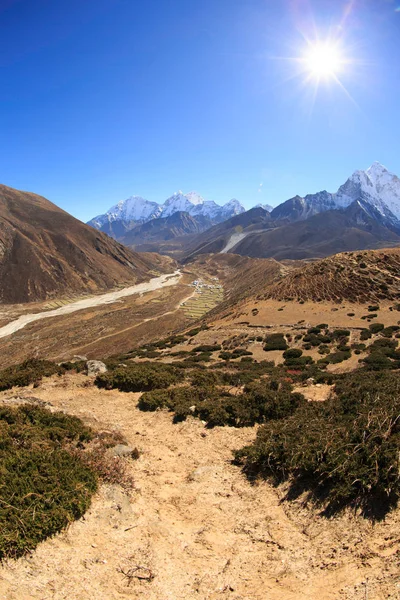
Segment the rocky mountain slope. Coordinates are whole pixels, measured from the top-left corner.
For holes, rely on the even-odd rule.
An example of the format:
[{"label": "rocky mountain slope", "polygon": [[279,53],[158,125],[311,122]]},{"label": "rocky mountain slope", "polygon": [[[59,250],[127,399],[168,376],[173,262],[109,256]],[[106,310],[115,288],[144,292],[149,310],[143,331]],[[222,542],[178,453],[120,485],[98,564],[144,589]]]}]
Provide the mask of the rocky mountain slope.
[{"label": "rocky mountain slope", "polygon": [[400,299],[400,248],[386,249],[379,250],[358,252],[341,253],[312,263],[301,268],[290,272],[278,282],[269,283],[264,289],[260,289],[260,298],[271,298],[280,300],[321,301],[341,302],[345,300],[359,303],[384,301],[388,300],[393,301]]},{"label": "rocky mountain slope", "polygon": [[338,189],[337,193],[330,193],[326,191],[308,195],[303,198],[298,196],[288,200],[272,210],[271,215],[274,220],[286,219],[292,222],[307,219],[316,214],[326,211],[349,207],[354,201],[360,201],[371,206],[375,212],[374,217],[379,223],[389,227],[394,226],[400,231],[400,179],[379,163],[377,161],[365,171],[358,170]]},{"label": "rocky mountain slope", "polygon": [[269,214],[260,208],[248,211],[208,230],[187,241],[184,247],[184,256],[190,258],[197,254],[226,251],[255,258],[296,259],[319,258],[342,251],[370,249],[400,244],[400,230],[380,224],[380,212],[373,206],[361,200],[353,202],[349,207],[316,214],[307,219],[292,222],[288,219],[272,220],[273,213]]},{"label": "rocky mountain slope", "polygon": [[188,212],[178,211],[169,216],[150,220],[142,224],[138,224],[130,230],[121,238],[121,242],[128,246],[134,247],[143,244],[150,244],[154,242],[156,249],[159,242],[163,242],[187,235],[194,235],[206,230],[211,227],[213,223],[210,218],[202,215],[196,216],[191,216]]},{"label": "rocky mountain slope", "polygon": [[126,282],[134,283],[150,278],[153,271],[166,272],[173,270],[170,260],[154,255],[141,255],[133,252],[105,235],[82,223],[44,198],[32,193],[18,191],[2,185],[0,189],[0,301],[4,303],[16,303],[40,300],[66,293],[95,292]]}]

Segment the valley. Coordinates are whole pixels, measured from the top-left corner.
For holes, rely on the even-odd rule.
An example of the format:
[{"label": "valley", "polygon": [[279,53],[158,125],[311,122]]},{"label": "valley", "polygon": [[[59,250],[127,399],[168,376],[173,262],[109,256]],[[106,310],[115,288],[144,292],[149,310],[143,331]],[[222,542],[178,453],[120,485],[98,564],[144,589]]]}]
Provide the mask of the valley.
[{"label": "valley", "polygon": [[[73,597],[115,599],[126,597],[247,600],[254,599],[354,600],[398,598],[398,540],[400,480],[398,474],[398,399],[400,395],[400,251],[392,231],[377,224],[357,237],[359,249],[334,254],[321,250],[320,243],[347,248],[347,229],[335,238],[342,225],[361,215],[353,205],[347,214],[335,209],[292,223],[274,221],[264,207],[253,208],[199,232],[199,222],[177,213],[134,227],[128,235],[146,235],[150,250],[161,231],[166,244],[177,244],[175,258],[133,251],[104,236],[125,274],[116,280],[110,272],[100,286],[83,285],[92,255],[89,249],[77,271],[82,283],[76,286],[69,277],[26,301],[2,303],[0,319],[0,425],[17,447],[23,434],[33,447],[16,453],[17,469],[8,469],[9,477],[21,477],[39,461],[38,472],[52,467],[45,462],[52,452],[63,452],[80,483],[73,489],[89,507],[84,514],[62,496],[64,521],[54,523],[51,535],[36,529],[36,513],[47,516],[45,493],[29,496],[37,482],[34,474],[20,500],[23,510],[14,505],[14,483],[0,495],[0,518],[11,524],[11,537],[0,541],[0,595],[9,600]],[[18,545],[32,527],[34,542],[28,551]],[[366,250],[364,240],[370,236],[386,247]],[[93,232],[73,223],[82,237],[93,242]],[[54,250],[50,241],[40,247],[41,259]],[[45,452],[36,453],[36,427]],[[58,475],[52,471],[44,480],[49,487]],[[100,244],[94,256],[102,262],[103,248]],[[179,235],[169,238],[171,222]],[[111,264],[107,254],[101,268]],[[193,232],[182,236],[182,226]]]},{"label": "valley", "polygon": [[0,4],[2,57],[0,219],[0,600],[400,600],[400,173],[398,100],[400,92],[400,0],[344,0],[217,2],[94,0],[63,2],[6,0]]}]

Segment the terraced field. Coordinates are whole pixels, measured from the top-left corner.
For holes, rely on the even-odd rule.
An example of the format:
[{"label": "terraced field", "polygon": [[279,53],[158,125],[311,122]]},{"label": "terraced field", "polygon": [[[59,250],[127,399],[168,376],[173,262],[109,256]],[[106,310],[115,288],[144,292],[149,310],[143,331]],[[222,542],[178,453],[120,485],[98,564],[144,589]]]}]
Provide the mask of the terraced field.
[{"label": "terraced field", "polygon": [[185,316],[195,319],[199,319],[200,318],[224,300],[224,292],[222,286],[217,279],[210,283],[204,283],[201,279],[193,283],[195,290],[193,296],[182,304],[181,308],[184,312]]}]

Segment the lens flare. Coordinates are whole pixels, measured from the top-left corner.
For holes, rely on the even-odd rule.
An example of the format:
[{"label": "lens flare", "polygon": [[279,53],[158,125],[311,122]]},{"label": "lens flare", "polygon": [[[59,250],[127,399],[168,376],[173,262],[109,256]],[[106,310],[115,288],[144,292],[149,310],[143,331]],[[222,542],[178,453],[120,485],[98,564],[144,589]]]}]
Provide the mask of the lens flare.
[{"label": "lens flare", "polygon": [[310,46],[303,60],[305,70],[314,78],[318,80],[323,79],[335,78],[341,71],[345,62],[341,55],[339,47],[333,43],[329,42],[319,42]]}]

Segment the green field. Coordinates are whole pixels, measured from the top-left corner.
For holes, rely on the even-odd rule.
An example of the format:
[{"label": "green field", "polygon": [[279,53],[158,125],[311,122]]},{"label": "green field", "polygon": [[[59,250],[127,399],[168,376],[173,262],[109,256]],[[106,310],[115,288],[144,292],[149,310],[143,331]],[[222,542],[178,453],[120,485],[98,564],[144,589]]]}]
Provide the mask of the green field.
[{"label": "green field", "polygon": [[197,290],[194,296],[181,305],[181,308],[189,318],[198,319],[218,305],[223,299],[223,289],[219,287],[217,288],[201,288]]}]

